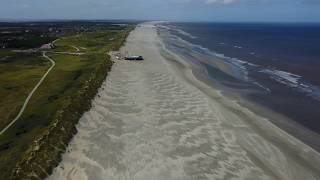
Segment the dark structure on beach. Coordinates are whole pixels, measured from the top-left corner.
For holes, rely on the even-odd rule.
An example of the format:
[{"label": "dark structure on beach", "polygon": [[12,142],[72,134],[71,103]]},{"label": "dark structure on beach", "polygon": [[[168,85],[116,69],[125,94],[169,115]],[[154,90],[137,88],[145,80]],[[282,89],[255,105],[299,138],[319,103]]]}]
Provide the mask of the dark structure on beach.
[{"label": "dark structure on beach", "polygon": [[140,61],[145,59],[141,56],[128,56],[124,58],[126,59],[124,60],[136,61]]}]

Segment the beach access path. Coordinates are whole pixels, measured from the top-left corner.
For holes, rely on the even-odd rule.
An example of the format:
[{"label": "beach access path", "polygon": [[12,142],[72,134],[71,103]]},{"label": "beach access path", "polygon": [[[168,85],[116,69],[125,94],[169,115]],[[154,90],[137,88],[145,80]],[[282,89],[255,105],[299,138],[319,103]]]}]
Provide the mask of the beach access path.
[{"label": "beach access path", "polygon": [[[80,49],[75,46],[70,46],[76,50],[76,52],[56,52],[52,51],[48,52],[46,51],[42,51],[42,56],[46,59],[50,61],[51,65],[50,67],[38,82],[32,90],[28,95],[21,108],[19,112],[15,118],[4,128],[0,131],[0,135],[4,134],[18,119],[20,119],[24,112],[29,102],[33,95],[43,82],[51,71],[55,66],[56,65],[55,61],[51,58],[47,56],[47,53],[59,54],[72,55],[77,55],[77,56],[85,54],[86,53],[79,53]],[[58,39],[52,42],[53,44],[60,39]]]},{"label": "beach access path", "polygon": [[54,60],[47,56],[45,50],[43,53],[42,51],[42,56],[46,59],[50,61],[51,65],[50,67],[38,82],[36,85],[28,95],[25,101],[24,102],[22,107],[17,115],[5,128],[1,130],[0,135],[4,134],[22,115],[26,108],[29,102],[33,95],[43,82],[51,71],[55,66],[55,64]]},{"label": "beach access path", "polygon": [[107,180],[180,180],[203,179],[222,180],[226,179],[249,180],[316,180],[320,178],[320,157],[318,153],[273,125],[267,120],[253,113],[237,104],[194,77],[190,68],[177,56],[165,50],[157,33],[155,25],[151,23],[146,23],[138,26],[129,36],[126,44],[120,51],[144,56],[145,60],[139,62],[116,60],[112,70],[93,102],[91,110],[84,114],[77,127],[78,132],[70,144],[67,151],[63,156],[63,160],[48,179],[53,180],[80,180],[84,179]]}]

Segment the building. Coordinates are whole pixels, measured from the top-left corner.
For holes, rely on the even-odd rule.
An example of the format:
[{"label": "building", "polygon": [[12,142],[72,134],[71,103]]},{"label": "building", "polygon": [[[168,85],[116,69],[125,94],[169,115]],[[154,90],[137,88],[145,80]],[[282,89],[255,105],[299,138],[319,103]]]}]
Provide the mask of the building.
[{"label": "building", "polygon": [[45,44],[40,47],[40,49],[53,49],[54,47],[53,43],[47,43],[49,44]]}]

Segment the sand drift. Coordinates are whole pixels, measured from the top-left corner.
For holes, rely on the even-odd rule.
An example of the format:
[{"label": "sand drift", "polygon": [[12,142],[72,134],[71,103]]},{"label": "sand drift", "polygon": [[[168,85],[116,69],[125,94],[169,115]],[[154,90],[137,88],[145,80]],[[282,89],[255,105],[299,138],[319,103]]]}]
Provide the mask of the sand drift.
[{"label": "sand drift", "polygon": [[222,179],[248,179],[257,180],[262,179],[271,180],[275,179],[292,180],[315,180],[320,178],[320,157],[318,153],[279,129],[264,119],[239,106],[223,97],[216,91],[196,80],[189,69],[181,64],[168,61],[163,57],[164,51],[153,24],[143,24],[133,31],[129,37],[126,46],[121,50],[136,54],[141,54],[146,60],[140,62],[116,61],[111,72],[94,101],[92,109],[82,117],[78,126],[78,133],[71,142],[60,166],[55,169],[49,180],[78,179],[107,180],[153,180]]}]

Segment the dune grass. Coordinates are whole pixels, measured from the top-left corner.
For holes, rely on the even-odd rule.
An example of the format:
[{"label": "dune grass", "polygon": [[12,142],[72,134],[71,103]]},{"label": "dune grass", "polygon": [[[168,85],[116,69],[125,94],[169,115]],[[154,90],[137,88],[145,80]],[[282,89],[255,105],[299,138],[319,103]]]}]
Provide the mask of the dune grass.
[{"label": "dune grass", "polygon": [[21,54],[11,54],[2,50],[1,55],[6,54],[11,56],[7,58],[6,57],[6,61],[0,61],[0,117],[0,129],[3,129],[17,114],[28,94],[33,88],[33,87],[39,80],[45,72],[48,66],[49,66],[48,62],[39,55],[25,55],[21,56]]},{"label": "dune grass", "polygon": [[[103,81],[112,64],[106,53],[109,51],[119,49],[125,40],[132,27],[117,30],[103,29],[93,32],[89,32],[61,38],[56,43],[57,47],[51,51],[66,51],[75,52],[74,46],[79,47],[84,54],[80,56],[48,53],[46,54],[56,62],[56,66],[47,77],[47,78],[35,93],[22,117],[4,134],[0,136],[0,179],[8,179],[12,174],[18,165],[31,171],[28,167],[34,168],[30,162],[26,165],[26,161],[35,147],[35,140],[43,139],[44,134],[54,134],[57,136],[64,134],[55,130],[53,133],[52,125],[55,121],[55,127],[60,116],[64,116],[65,121],[69,120],[68,125],[64,125],[74,131],[74,127],[81,114],[90,107],[90,101]],[[0,117],[5,117],[0,119],[0,129],[7,125],[18,111],[26,96],[48,68],[50,67],[50,63],[39,54],[30,55],[22,54],[11,54],[15,60],[4,62],[0,62],[0,96],[4,97],[0,102]],[[43,152],[44,156],[39,155],[34,161],[39,164],[44,163],[43,167],[49,171],[52,167],[57,164],[58,158],[62,152],[57,152],[50,149],[46,149],[44,145]],[[74,132],[71,132],[63,137],[46,137],[42,144],[48,143],[53,144],[57,143],[54,138],[58,139],[63,142],[62,150]],[[25,177],[17,172],[14,178],[26,177],[29,172],[24,172]],[[44,178],[45,174],[38,174]],[[54,162],[47,164],[44,161]]]}]

